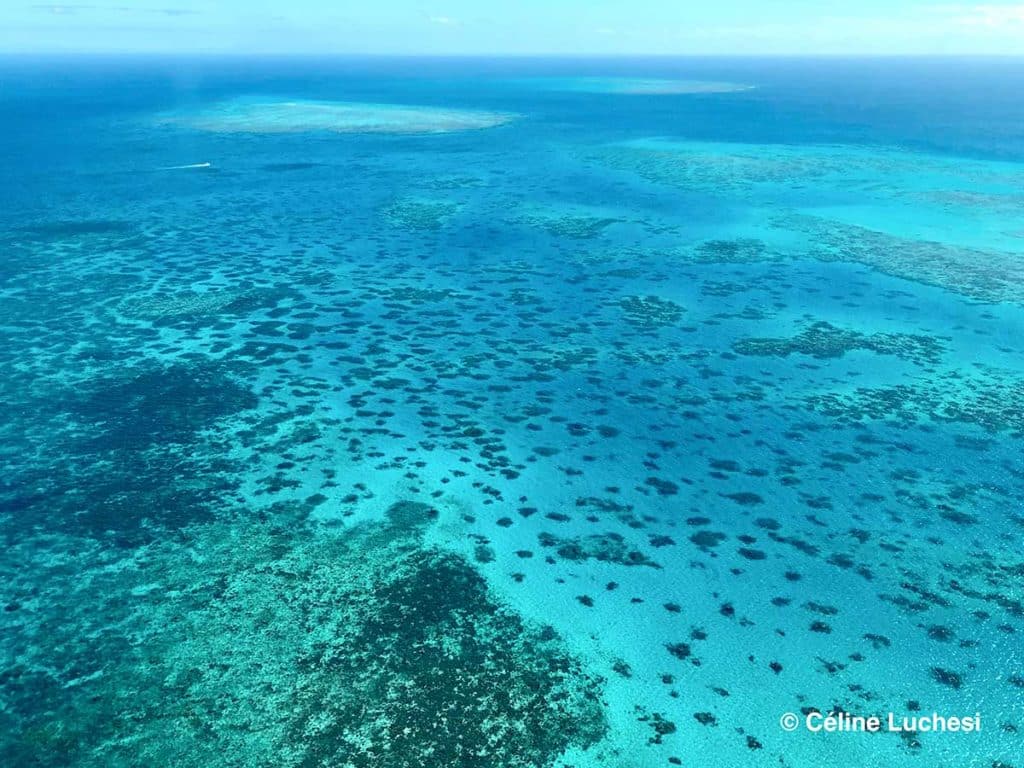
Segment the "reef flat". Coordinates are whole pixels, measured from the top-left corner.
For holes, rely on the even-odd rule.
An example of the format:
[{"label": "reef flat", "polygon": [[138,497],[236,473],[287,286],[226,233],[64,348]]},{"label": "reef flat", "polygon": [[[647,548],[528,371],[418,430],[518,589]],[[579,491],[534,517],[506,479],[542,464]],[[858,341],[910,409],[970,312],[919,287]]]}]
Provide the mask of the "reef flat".
[{"label": "reef flat", "polygon": [[441,133],[488,128],[504,124],[512,119],[512,115],[479,111],[387,104],[301,100],[287,101],[273,101],[251,98],[237,98],[181,114],[171,113],[156,118],[157,125],[179,125],[216,133],[241,133],[262,134],[311,132],[404,134],[409,133]]}]

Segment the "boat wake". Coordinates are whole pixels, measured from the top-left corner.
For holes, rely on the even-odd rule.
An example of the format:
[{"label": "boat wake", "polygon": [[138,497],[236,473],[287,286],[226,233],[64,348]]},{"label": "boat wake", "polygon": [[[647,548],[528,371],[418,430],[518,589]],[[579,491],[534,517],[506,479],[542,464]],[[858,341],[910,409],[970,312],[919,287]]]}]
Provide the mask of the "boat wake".
[{"label": "boat wake", "polygon": [[208,162],[202,162],[204,163],[199,163],[183,165],[164,167],[159,168],[156,170],[166,171],[175,170],[198,169],[211,168],[212,164]]}]

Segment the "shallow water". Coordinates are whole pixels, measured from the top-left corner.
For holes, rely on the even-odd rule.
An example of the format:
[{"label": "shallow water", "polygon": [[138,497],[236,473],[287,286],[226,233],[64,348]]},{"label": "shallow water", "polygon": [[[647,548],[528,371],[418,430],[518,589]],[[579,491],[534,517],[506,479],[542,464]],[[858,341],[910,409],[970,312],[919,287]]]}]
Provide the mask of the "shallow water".
[{"label": "shallow water", "polygon": [[[2,67],[0,154],[8,173],[0,197],[0,387],[7,417],[0,424],[0,606],[0,762],[6,765],[387,766],[1020,766],[1024,747],[1024,553],[1024,108],[1016,99],[1024,69],[1012,61],[226,61],[8,61]],[[779,718],[810,713],[981,716],[979,733],[786,733]],[[258,104],[315,104],[295,120]]]}]

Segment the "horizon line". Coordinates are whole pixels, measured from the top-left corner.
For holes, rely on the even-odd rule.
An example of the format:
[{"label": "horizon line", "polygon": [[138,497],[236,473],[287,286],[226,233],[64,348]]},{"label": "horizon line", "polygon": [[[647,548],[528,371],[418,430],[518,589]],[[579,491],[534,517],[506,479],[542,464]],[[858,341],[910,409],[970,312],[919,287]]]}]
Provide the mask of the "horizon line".
[{"label": "horizon line", "polygon": [[179,56],[229,58],[254,57],[308,59],[339,58],[442,59],[636,59],[701,59],[724,58],[740,59],[747,58],[798,59],[819,58],[842,59],[961,59],[965,58],[984,59],[1024,59],[1024,53],[936,52],[932,53],[916,52],[738,52],[704,53],[589,52],[557,53],[533,52],[526,53],[508,52],[462,52],[444,53],[422,52],[360,52],[234,51],[221,50],[195,51],[63,50],[33,51],[0,49],[0,57],[86,56],[107,57],[175,57]]}]

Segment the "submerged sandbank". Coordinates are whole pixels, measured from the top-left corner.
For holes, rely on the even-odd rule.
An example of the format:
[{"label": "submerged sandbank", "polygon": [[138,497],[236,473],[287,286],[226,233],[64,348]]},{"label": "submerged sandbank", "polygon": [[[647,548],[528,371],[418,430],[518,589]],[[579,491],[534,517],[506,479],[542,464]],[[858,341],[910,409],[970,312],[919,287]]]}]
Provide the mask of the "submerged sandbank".
[{"label": "submerged sandbank", "polygon": [[489,128],[507,123],[516,116],[506,113],[410,105],[310,100],[281,100],[245,98],[219,102],[190,111],[161,115],[158,123],[182,125],[209,132],[274,134],[308,132],[409,134],[414,133],[442,133]]}]

